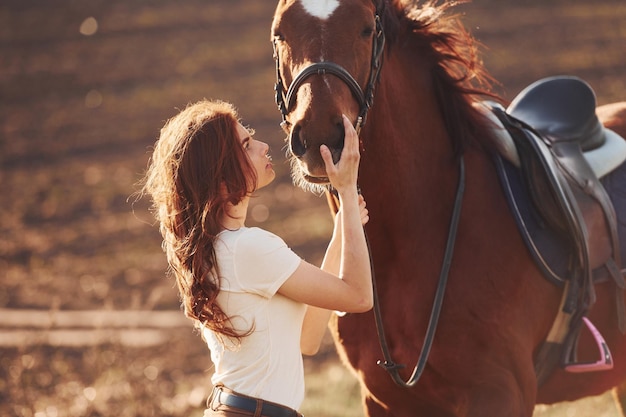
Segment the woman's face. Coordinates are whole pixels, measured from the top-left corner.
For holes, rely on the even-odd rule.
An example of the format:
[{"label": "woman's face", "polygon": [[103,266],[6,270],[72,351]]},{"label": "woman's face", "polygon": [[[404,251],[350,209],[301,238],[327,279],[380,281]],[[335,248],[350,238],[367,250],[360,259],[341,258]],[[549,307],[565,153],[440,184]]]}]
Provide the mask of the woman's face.
[{"label": "woman's face", "polygon": [[257,190],[267,185],[272,182],[276,175],[271,162],[271,157],[268,153],[269,149],[269,145],[263,142],[254,139],[248,130],[238,122],[237,130],[241,144],[246,152],[250,161],[256,172],[257,178]]}]

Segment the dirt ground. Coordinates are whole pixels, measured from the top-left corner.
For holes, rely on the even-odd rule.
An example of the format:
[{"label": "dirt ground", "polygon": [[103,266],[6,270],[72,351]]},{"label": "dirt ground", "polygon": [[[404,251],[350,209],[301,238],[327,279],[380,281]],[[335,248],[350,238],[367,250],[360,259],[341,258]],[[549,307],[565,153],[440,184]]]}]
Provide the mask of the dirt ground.
[{"label": "dirt ground", "polygon": [[[283,154],[283,135],[278,126],[280,118],[273,101],[274,67],[268,33],[275,3],[270,1],[228,0],[55,0],[3,0],[0,10],[0,309],[29,309],[58,311],[111,310],[177,310],[179,305],[172,281],[164,277],[165,261],[157,229],[147,211],[148,201],[136,199],[137,185],[146,166],[150,149],[165,121],[188,103],[207,97],[235,102],[246,122],[256,128],[258,137],[270,143],[279,179],[252,203],[250,225],[260,225],[281,235],[294,250],[309,261],[319,262],[331,229],[324,199],[292,188]],[[205,348],[190,327],[174,330],[165,342],[147,348],[132,347],[116,342],[69,347],[28,344],[0,347],[0,414],[4,416],[172,416],[197,415],[207,391],[210,362]],[[529,83],[543,77],[560,74],[576,75],[588,81],[596,91],[599,105],[626,99],[626,3],[622,0],[523,0],[479,0],[457,7],[471,32],[484,44],[484,63],[501,84],[496,91],[509,100]],[[336,359],[330,345],[310,368]],[[0,316],[0,333],[9,329]]]}]

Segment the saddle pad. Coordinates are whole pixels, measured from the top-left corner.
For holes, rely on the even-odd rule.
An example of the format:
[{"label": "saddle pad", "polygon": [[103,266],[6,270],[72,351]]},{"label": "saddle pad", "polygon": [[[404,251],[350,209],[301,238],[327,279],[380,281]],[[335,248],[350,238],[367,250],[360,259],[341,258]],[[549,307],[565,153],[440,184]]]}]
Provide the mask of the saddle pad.
[{"label": "saddle pad", "polygon": [[[568,264],[569,256],[564,238],[545,226],[539,214],[532,204],[529,193],[524,183],[521,171],[513,164],[499,155],[495,155],[495,164],[503,190],[524,241],[538,267],[547,279],[557,285],[562,285],[568,278]],[[614,206],[617,218],[618,232],[621,250],[621,259],[626,261],[626,163],[622,163],[618,168],[603,177],[600,181],[605,188]],[[609,278],[608,270],[603,266],[593,270],[594,281],[598,282]]]},{"label": "saddle pad", "polygon": [[626,140],[616,133],[608,128],[604,128],[606,141],[603,146],[590,151],[584,152],[584,155],[595,174],[600,179],[609,173],[614,171],[618,167],[626,160]]}]

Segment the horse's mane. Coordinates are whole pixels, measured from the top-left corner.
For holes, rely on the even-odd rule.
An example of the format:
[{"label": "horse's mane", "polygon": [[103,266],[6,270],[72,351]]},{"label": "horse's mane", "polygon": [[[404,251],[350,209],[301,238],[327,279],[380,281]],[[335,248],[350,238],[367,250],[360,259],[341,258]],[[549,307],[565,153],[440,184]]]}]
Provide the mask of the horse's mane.
[{"label": "horse's mane", "polygon": [[497,100],[498,96],[491,91],[495,81],[484,67],[478,55],[480,44],[471,36],[462,23],[459,15],[450,13],[450,9],[459,4],[468,1],[450,2],[440,2],[436,0],[428,0],[424,2],[395,0],[382,0],[387,3],[383,16],[383,24],[389,49],[393,48],[393,44],[399,41],[401,36],[412,36],[420,46],[419,55],[424,54],[424,59],[431,63],[430,70],[439,106],[448,132],[454,144],[456,153],[460,154],[471,144],[481,143],[484,145],[490,142],[489,124],[482,114],[472,104],[486,97]]}]

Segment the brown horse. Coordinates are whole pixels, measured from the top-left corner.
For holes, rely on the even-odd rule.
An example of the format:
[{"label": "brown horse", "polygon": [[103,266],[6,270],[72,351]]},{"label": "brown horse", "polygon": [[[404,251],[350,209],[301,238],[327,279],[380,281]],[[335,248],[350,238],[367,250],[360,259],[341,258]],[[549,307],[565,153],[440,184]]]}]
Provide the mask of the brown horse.
[{"label": "brown horse", "polygon": [[[334,321],[332,329],[339,353],[361,382],[367,416],[531,416],[536,402],[549,403],[602,393],[626,378],[626,338],[618,330],[612,283],[596,285],[597,300],[588,316],[604,336],[615,357],[612,371],[572,374],[557,368],[539,388],[533,362],[558,312],[563,290],[544,278],[533,261],[516,226],[494,167],[491,124],[473,104],[488,94],[490,78],[477,61],[474,42],[455,16],[448,16],[446,7],[434,2],[409,7],[393,0],[280,0],[271,29],[277,63],[277,101],[283,114],[294,177],[303,187],[322,190],[327,181],[319,151],[320,144],[327,144],[338,159],[343,145],[342,113],[363,127],[360,134],[363,148],[359,181],[372,218],[366,228],[376,276],[378,301],[390,357],[407,367],[398,369],[398,376],[407,382],[423,347],[440,274],[448,279],[433,340],[418,379],[399,387],[383,368],[395,365],[383,361],[373,314],[349,314]],[[606,125],[626,136],[626,102],[597,110]],[[461,155],[464,162],[465,186],[457,228],[451,226],[459,193]],[[582,335],[578,349],[581,359],[598,354],[592,339]],[[450,230],[457,230],[453,253],[448,250]],[[449,274],[440,273],[449,266]]]}]

